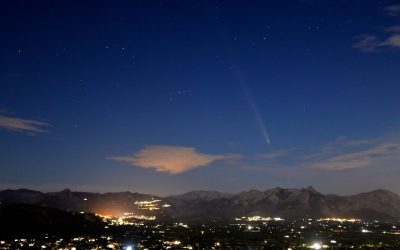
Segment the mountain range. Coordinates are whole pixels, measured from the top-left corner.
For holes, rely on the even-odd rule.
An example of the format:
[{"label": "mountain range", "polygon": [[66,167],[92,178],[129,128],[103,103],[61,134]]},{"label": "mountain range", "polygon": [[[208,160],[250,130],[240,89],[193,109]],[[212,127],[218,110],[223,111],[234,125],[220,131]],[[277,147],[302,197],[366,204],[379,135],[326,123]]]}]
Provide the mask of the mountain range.
[{"label": "mountain range", "polygon": [[[236,217],[259,215],[259,216],[280,217],[286,219],[338,217],[383,220],[391,221],[400,219],[400,195],[389,191],[380,189],[354,195],[344,196],[329,194],[323,194],[311,187],[296,189],[287,189],[278,187],[261,191],[255,189],[234,194],[225,193],[214,191],[192,191],[184,194],[164,197],[153,195],[128,192],[106,193],[74,192],[68,189],[58,192],[45,193],[26,189],[0,191],[0,204],[20,203],[60,209],[68,211],[79,211],[111,215],[117,215],[126,212],[131,212],[149,215],[157,215],[157,218],[164,220],[177,220],[193,222],[220,221],[229,221]],[[155,201],[161,209],[149,211],[140,209],[135,202],[140,201],[151,201]]]}]

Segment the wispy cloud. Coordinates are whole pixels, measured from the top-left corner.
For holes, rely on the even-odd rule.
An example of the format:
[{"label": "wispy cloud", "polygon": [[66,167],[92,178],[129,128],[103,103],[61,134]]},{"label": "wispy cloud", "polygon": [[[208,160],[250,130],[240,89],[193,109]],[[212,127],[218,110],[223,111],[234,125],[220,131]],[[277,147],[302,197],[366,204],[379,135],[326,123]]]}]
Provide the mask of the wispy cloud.
[{"label": "wispy cloud", "polygon": [[350,147],[359,146],[369,144],[373,143],[372,142],[372,140],[351,140],[347,138],[344,136],[339,136],[334,140],[322,146],[320,150],[321,153],[325,153],[334,151],[338,149],[346,149]]},{"label": "wispy cloud", "polygon": [[389,16],[396,16],[400,15],[400,4],[395,4],[397,5],[393,5],[385,7],[384,9]]},{"label": "wispy cloud", "polygon": [[314,160],[318,159],[322,157],[326,157],[343,153],[347,152],[350,150],[354,149],[354,147],[363,147],[374,144],[374,140],[353,140],[349,139],[344,136],[340,136],[335,139],[321,146],[315,150],[312,151],[307,154],[301,156],[301,159],[307,161]]},{"label": "wispy cloud", "polygon": [[0,115],[0,128],[18,132],[22,132],[30,134],[36,134],[45,132],[49,131],[45,128],[52,126],[50,124],[45,122],[34,120],[30,120],[16,117],[6,116]]},{"label": "wispy cloud", "polygon": [[257,157],[256,158],[264,160],[275,160],[281,158],[283,158],[289,155],[289,153],[293,151],[298,150],[298,148],[291,148],[287,149],[279,150],[262,154],[257,155]]},{"label": "wispy cloud", "polygon": [[[307,152],[304,151],[299,154],[288,154],[294,149],[282,150],[260,155],[258,155],[258,161],[240,161],[235,165],[244,170],[276,172],[283,173],[280,169],[298,170],[302,169],[301,171],[316,169],[327,170],[341,170],[374,167],[389,167],[400,162],[400,143],[387,138],[365,139],[349,139],[343,136],[339,136],[334,140],[325,144],[314,150]],[[291,159],[290,162],[286,160]]]},{"label": "wispy cloud", "polygon": [[[384,39],[378,38],[377,36],[371,35],[362,36],[358,39],[360,40],[354,44],[353,47],[360,50],[360,51],[367,52],[375,52],[379,50],[379,49],[388,48],[400,48],[400,32],[398,35],[397,33],[389,36]],[[396,29],[391,29],[394,31],[398,32],[397,31]],[[397,26],[393,26],[392,28],[395,27],[399,27]]]},{"label": "wispy cloud", "polygon": [[382,46],[396,47],[400,47],[400,34],[395,34],[389,37],[384,41],[383,40]]},{"label": "wispy cloud", "polygon": [[[375,34],[369,34],[361,36],[356,37],[358,41],[354,45],[353,43],[353,48],[357,49],[364,52],[374,52],[378,51],[382,49],[396,48],[400,48],[400,25],[395,25],[385,29],[380,32],[384,34],[377,35]],[[396,4],[398,5],[393,5],[385,7],[384,9],[388,15],[392,16],[396,16],[400,15],[400,4]],[[383,32],[389,33],[391,34],[386,34]]]},{"label": "wispy cloud", "polygon": [[274,151],[276,152],[267,153],[258,155],[258,157],[266,160],[272,160],[274,159],[281,158],[287,155],[289,153],[286,151]]},{"label": "wispy cloud", "polygon": [[321,158],[309,164],[310,167],[315,168],[336,170],[340,170],[378,166],[384,162],[393,161],[400,155],[400,143],[379,143],[373,145],[366,148],[358,148],[350,152],[335,154],[334,156],[330,155]]},{"label": "wispy cloud", "polygon": [[356,42],[353,46],[353,48],[357,49],[364,52],[375,52],[382,42],[380,39],[373,35],[364,35],[366,36],[362,36],[358,37],[358,42]]},{"label": "wispy cloud", "polygon": [[144,168],[149,168],[154,169],[157,171],[166,172],[172,174],[179,174],[192,169],[209,165],[218,160],[231,160],[240,157],[239,155],[231,154],[216,155],[200,153],[194,147],[187,147],[163,145],[150,145],[142,149],[136,153],[130,156],[122,156],[110,157],[110,159],[117,161]]}]

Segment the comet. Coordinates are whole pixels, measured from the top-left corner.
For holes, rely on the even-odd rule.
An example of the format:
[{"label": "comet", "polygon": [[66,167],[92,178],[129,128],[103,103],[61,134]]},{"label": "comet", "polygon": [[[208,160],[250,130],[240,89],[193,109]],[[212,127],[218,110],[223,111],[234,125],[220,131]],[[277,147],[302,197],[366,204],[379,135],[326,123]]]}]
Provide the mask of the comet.
[{"label": "comet", "polygon": [[257,105],[251,92],[243,79],[241,79],[241,85],[245,95],[247,101],[249,105],[250,109],[257,124],[263,137],[267,144],[270,144],[271,142],[264,120],[263,120]]},{"label": "comet", "polygon": [[[247,82],[241,69],[240,65],[236,59],[234,51],[233,52],[232,47],[228,41],[225,36],[224,42],[227,56],[229,64],[230,64],[230,68],[234,74],[240,84],[253,116],[261,133],[263,138],[269,145],[271,142],[267,128],[259,110],[257,105],[251,92],[247,84]],[[223,34],[225,33],[222,29],[221,32]]]}]

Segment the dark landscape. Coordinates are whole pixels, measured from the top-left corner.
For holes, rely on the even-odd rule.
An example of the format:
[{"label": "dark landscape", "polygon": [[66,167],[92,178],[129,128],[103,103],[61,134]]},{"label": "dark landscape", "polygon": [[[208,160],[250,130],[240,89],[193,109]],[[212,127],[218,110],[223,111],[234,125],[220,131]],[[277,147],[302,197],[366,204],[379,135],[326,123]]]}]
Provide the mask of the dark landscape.
[{"label": "dark landscape", "polygon": [[5,249],[28,246],[40,248],[44,246],[73,247],[80,249],[97,247],[101,249],[121,248],[126,249],[145,248],[156,249],[165,248],[180,249],[198,247],[204,249],[221,249],[230,248],[237,249],[314,248],[326,247],[337,249],[356,247],[384,249],[388,246],[400,246],[399,230],[400,226],[400,196],[387,190],[376,190],[349,196],[329,195],[321,194],[312,187],[297,189],[286,189],[277,187],[263,191],[251,190],[235,194],[230,194],[213,191],[193,191],[178,195],[164,197],[130,192],[105,193],[76,192],[66,189],[62,191],[45,193],[26,189],[0,191],[0,244]]},{"label": "dark landscape", "polygon": [[17,203],[28,204],[44,207],[55,208],[67,211],[93,213],[118,216],[126,212],[138,212],[138,208],[135,204],[136,201],[153,200],[159,200],[159,204],[169,204],[171,207],[166,207],[161,210],[146,211],[150,214],[156,214],[160,220],[168,220],[175,219],[188,222],[196,222],[229,221],[233,218],[238,217],[255,215],[286,218],[287,219],[312,218],[348,218],[373,219],[391,221],[396,221],[400,219],[400,195],[386,190],[378,190],[347,196],[342,196],[331,194],[322,194],[312,187],[297,189],[286,189],[278,187],[262,191],[250,190],[235,194],[222,193],[217,191],[193,191],[178,195],[163,197],[153,195],[128,192],[108,193],[75,192],[68,189],[58,192],[45,193],[37,191],[24,189],[16,190],[6,190],[0,191],[0,200],[1,204]]}]

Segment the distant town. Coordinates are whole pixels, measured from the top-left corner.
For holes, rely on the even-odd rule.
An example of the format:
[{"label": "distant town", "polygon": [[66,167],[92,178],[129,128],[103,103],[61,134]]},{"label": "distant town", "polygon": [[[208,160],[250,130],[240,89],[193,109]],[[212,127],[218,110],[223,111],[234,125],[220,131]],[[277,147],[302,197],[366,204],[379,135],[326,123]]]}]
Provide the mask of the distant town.
[{"label": "distant town", "polygon": [[[128,192],[103,194],[85,193],[66,190],[60,192],[46,193],[29,190],[8,190],[0,191],[0,219],[2,223],[0,230],[0,249],[122,249],[126,250],[143,249],[283,249],[287,250],[300,249],[387,249],[400,248],[400,220],[372,212],[383,219],[360,217],[316,217],[315,214],[322,213],[318,209],[321,205],[314,200],[320,200],[324,202],[326,197],[312,188],[294,189],[275,189],[262,191],[247,191],[234,196],[216,192],[194,191],[178,196],[164,198]],[[111,214],[87,211],[92,200],[117,207],[127,209],[117,214]],[[233,208],[227,205],[231,199],[243,202],[240,206],[244,215],[218,218],[218,205],[226,206],[222,214],[231,214]],[[379,190],[361,194],[364,201],[370,200],[375,201],[380,200],[379,206],[394,206],[389,203],[384,202],[382,197],[393,194],[388,191]],[[285,213],[292,217],[276,216],[289,209],[303,210],[304,217],[293,218],[293,214]],[[275,211],[268,217],[266,210],[274,202]],[[359,211],[367,211],[372,208],[358,206]],[[350,200],[354,204],[357,195]],[[95,205],[98,210],[108,211]],[[205,210],[211,217],[204,216]],[[262,203],[264,210],[259,208]],[[209,204],[214,204],[213,210]]]},{"label": "distant town", "polygon": [[172,223],[157,223],[151,218],[139,215],[124,215],[120,217],[102,217],[104,228],[98,232],[86,232],[82,234],[59,234],[45,233],[39,236],[31,237],[3,238],[0,242],[0,249],[67,249],[71,250],[82,249],[123,249],[127,250],[142,249],[284,249],[288,250],[297,249],[391,249],[400,247],[400,224],[376,221],[366,221],[353,218],[329,218],[292,220],[288,221],[283,218],[269,218],[258,216],[235,218],[229,223],[188,224],[177,221]]}]

